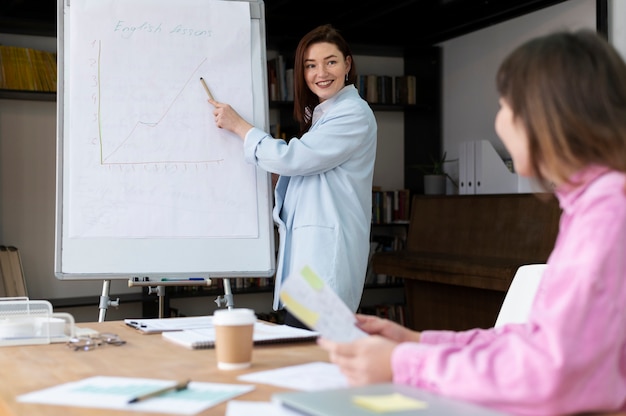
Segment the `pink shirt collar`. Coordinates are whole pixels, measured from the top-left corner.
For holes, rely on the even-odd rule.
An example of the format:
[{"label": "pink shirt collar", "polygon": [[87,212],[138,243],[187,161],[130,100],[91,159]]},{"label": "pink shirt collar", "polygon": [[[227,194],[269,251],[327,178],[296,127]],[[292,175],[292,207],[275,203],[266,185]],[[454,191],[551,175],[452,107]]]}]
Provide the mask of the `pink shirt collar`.
[{"label": "pink shirt collar", "polygon": [[596,179],[610,171],[609,167],[598,165],[591,165],[584,168],[572,175],[569,182],[564,183],[556,187],[555,193],[559,200],[562,209],[566,210],[573,205],[576,201]]}]

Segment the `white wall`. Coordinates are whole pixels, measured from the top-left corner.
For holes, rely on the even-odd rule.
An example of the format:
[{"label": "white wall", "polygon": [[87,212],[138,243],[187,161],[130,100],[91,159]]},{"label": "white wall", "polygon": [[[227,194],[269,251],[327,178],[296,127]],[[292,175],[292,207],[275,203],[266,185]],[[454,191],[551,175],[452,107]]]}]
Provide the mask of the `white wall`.
[{"label": "white wall", "polygon": [[614,46],[618,49],[624,59],[626,59],[626,1],[622,0],[608,0],[609,10],[609,39]]},{"label": "white wall", "polygon": [[[102,287],[102,282],[61,282],[54,277],[54,252],[56,140],[56,102],[1,99],[0,104],[0,244],[15,246],[19,248],[27,283],[29,296],[33,299],[50,299],[93,295],[96,302]],[[126,285],[126,281],[122,282],[113,283],[112,293],[119,293]]]},{"label": "white wall", "polygon": [[[507,54],[520,44],[529,39],[559,29],[587,27],[596,28],[596,0],[570,0],[551,7],[450,40],[442,43],[443,67],[443,147],[449,159],[458,159],[460,142],[485,139],[490,141],[502,157],[509,156],[495,133],[494,120],[498,107],[498,97],[495,86],[495,75],[500,64]],[[458,179],[458,163],[448,165],[450,175]]]}]

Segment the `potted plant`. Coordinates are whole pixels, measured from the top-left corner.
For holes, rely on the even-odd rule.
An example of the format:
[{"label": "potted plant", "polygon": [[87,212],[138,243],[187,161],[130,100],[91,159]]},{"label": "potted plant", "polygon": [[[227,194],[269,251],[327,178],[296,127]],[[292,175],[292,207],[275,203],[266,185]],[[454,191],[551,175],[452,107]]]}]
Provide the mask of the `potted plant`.
[{"label": "potted plant", "polygon": [[424,194],[429,195],[441,195],[446,193],[446,183],[448,179],[456,186],[458,187],[456,181],[444,170],[444,164],[455,160],[446,160],[447,153],[445,152],[438,159],[430,155],[432,163],[428,165],[422,165],[416,166],[423,172],[424,188]]}]

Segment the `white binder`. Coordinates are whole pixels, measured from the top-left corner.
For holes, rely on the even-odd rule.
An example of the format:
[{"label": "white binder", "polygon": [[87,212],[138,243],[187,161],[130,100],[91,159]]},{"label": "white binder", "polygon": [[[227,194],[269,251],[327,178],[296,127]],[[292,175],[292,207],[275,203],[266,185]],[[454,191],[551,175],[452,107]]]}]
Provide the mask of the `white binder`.
[{"label": "white binder", "polygon": [[493,146],[488,140],[479,140],[459,143],[459,195],[486,194],[525,193],[544,192],[534,179],[522,177],[515,173],[511,172]]},{"label": "white binder", "polygon": [[502,159],[495,150],[490,142],[486,140],[474,141],[475,181],[475,194],[493,194],[514,193],[518,193],[518,175],[510,171]]}]

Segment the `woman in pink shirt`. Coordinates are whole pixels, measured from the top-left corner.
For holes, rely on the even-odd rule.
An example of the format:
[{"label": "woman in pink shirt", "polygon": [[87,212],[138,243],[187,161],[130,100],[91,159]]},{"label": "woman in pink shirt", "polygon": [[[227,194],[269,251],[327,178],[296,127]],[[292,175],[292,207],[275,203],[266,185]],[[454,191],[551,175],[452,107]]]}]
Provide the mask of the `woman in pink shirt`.
[{"label": "woman in pink shirt", "polygon": [[612,46],[595,32],[583,30],[576,32],[560,32],[537,38],[523,44],[505,59],[496,76],[501,105],[495,121],[496,132],[512,156],[516,171],[521,175],[537,178],[558,197],[562,211],[559,234],[544,273],[527,323],[508,324],[498,328],[461,331],[412,331],[390,321],[370,316],[357,315],[358,326],[371,336],[343,345],[321,338],[319,342],[353,385],[391,381],[414,386],[447,396],[469,401],[509,413],[523,415],[551,415],[598,411],[626,410],[626,65]]}]

